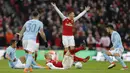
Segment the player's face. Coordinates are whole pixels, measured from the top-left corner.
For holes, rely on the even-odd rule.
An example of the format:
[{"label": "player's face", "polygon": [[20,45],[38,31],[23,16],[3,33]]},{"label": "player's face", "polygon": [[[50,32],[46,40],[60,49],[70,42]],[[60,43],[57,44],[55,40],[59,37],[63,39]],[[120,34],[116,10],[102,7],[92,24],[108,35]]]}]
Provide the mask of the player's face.
[{"label": "player's face", "polygon": [[110,33],[110,29],[108,28],[106,28],[106,30],[109,34]]},{"label": "player's face", "polygon": [[69,15],[70,18],[74,18],[75,15],[74,12],[71,12]]},{"label": "player's face", "polygon": [[46,59],[51,59],[52,58],[51,54],[48,54],[46,57]]},{"label": "player's face", "polygon": [[13,44],[14,48],[18,47],[17,46],[17,44],[16,40]]}]

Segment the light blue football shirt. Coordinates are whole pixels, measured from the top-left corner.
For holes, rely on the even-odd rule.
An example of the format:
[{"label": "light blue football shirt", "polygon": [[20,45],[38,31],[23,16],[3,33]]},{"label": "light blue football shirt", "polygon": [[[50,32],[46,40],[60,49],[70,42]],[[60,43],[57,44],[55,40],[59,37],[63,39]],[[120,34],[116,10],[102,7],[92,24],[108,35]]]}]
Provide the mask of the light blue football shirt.
[{"label": "light blue football shirt", "polygon": [[10,45],[6,50],[6,55],[7,53],[12,61],[9,61],[9,65],[10,67],[14,67],[15,63],[16,62],[12,62],[16,57],[16,52],[15,54],[16,49],[11,47]]},{"label": "light blue football shirt", "polygon": [[114,49],[120,49],[124,50],[124,48],[122,44],[121,38],[118,32],[117,31],[113,31],[111,37],[111,39],[113,46]]},{"label": "light blue football shirt", "polygon": [[36,19],[30,19],[32,20],[28,20],[24,25],[25,29],[26,28],[24,33],[23,36],[23,40],[36,40],[37,35],[41,28],[42,30],[43,26],[43,23],[40,21]]}]

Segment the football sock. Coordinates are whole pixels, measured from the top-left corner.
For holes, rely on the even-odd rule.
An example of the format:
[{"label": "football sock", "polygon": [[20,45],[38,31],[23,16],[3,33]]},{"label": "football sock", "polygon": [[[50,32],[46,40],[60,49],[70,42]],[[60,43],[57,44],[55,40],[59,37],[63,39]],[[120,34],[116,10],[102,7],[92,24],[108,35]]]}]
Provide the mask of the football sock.
[{"label": "football sock", "polygon": [[83,61],[85,59],[81,58],[80,58],[74,55],[74,62],[79,61]]},{"label": "football sock", "polygon": [[29,68],[31,66],[32,62],[33,59],[32,54],[28,54],[28,56],[26,62],[25,68]]},{"label": "football sock", "polygon": [[123,67],[127,67],[123,60],[122,61],[121,57],[115,57],[120,63]]},{"label": "football sock", "polygon": [[111,63],[113,63],[113,60],[109,57],[111,56],[109,56],[104,52],[103,51],[103,55],[105,58],[106,59]]}]

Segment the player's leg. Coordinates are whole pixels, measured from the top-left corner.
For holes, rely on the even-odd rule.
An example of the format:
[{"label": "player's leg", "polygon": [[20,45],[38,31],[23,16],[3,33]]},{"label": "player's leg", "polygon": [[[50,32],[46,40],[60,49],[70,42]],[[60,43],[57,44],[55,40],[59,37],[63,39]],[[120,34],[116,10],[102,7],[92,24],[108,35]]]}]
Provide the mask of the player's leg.
[{"label": "player's leg", "polygon": [[[108,60],[111,64],[115,62],[110,58],[111,57],[107,55],[106,52],[108,50],[103,49],[102,51],[103,55],[104,56],[106,60]],[[110,55],[108,51],[107,53]]]},{"label": "player's leg", "polygon": [[[26,54],[25,55],[25,59],[22,57],[20,58],[21,62],[25,61],[26,61],[26,60],[28,56],[28,51],[26,50],[28,43],[28,41],[27,40],[23,40],[22,43],[23,48]],[[22,61],[22,60],[23,60],[23,61]]]},{"label": "player's leg", "polygon": [[83,62],[87,62],[90,58],[90,56],[88,56],[85,58],[81,58],[74,55],[74,62],[78,61]]},{"label": "player's leg", "polygon": [[24,64],[19,60],[21,59],[17,59],[17,62],[15,66],[13,67],[16,69],[24,69],[25,68],[25,64]]},{"label": "player's leg", "polygon": [[28,54],[28,56],[26,60],[26,64],[24,70],[25,73],[28,72],[31,66],[33,58],[32,56],[32,52],[29,51]]},{"label": "player's leg", "polygon": [[62,41],[64,48],[64,54],[66,54],[66,53],[69,49],[68,37],[63,35],[62,37]]},{"label": "player's leg", "polygon": [[38,52],[39,47],[39,43],[36,43],[36,49],[34,57],[35,61],[37,60]]},{"label": "player's leg", "polygon": [[121,60],[121,54],[122,54],[121,50],[116,50],[118,51],[115,51],[114,55],[115,57],[119,62],[122,66],[123,67],[122,70],[128,69],[128,68],[123,60],[122,58]]},{"label": "player's leg", "polygon": [[70,48],[70,52],[71,54],[75,54],[75,53],[80,51],[81,50],[85,50],[86,48],[86,44],[84,43],[79,47],[75,48],[75,45],[74,36],[70,36],[68,37],[68,41]]},{"label": "player's leg", "polygon": [[34,59],[33,58],[32,53],[36,51],[36,42],[32,40],[28,40],[27,48],[25,49],[28,51],[27,60],[26,58],[26,63],[24,71],[25,73],[29,71],[28,70],[32,71],[32,70],[31,66]]},{"label": "player's leg", "polygon": [[72,59],[74,59],[72,55],[71,55],[69,51],[67,51],[66,54],[65,54],[62,62],[63,68],[67,69],[71,68],[74,62],[74,60]]},{"label": "player's leg", "polygon": [[[31,64],[32,68],[34,68],[34,69],[44,68],[40,64],[37,64],[35,60],[32,61],[32,65]],[[26,62],[26,57],[25,56],[20,57],[19,60],[21,61],[20,66],[22,66],[22,68],[25,68],[25,64],[24,64]],[[22,65],[23,65],[23,66]],[[20,68],[21,68],[21,67]]]},{"label": "player's leg", "polygon": [[111,63],[108,67],[108,69],[110,69],[116,66],[116,65],[113,61],[109,56],[113,56],[114,52],[114,50],[109,50],[111,51],[104,50],[104,57]]},{"label": "player's leg", "polygon": [[[82,50],[86,50],[86,44],[83,40],[83,43],[79,46],[81,47],[78,47],[72,50],[72,52],[71,51],[70,49],[70,51],[71,53],[74,53],[78,52]],[[74,43],[74,38],[72,36],[73,41],[71,42]],[[74,51],[73,52],[73,50],[74,50]]]},{"label": "player's leg", "polygon": [[[73,49],[75,49],[75,45],[74,36],[68,36],[68,44],[70,48],[70,52],[73,56],[76,52],[77,51]],[[80,49],[81,49],[81,48],[80,47]]]}]

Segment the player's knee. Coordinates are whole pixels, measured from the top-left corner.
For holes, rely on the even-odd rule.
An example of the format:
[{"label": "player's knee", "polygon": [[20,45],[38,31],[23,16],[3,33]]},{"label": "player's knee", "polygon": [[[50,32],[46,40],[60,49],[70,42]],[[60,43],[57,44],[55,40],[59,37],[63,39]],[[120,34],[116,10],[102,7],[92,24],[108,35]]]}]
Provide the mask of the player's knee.
[{"label": "player's knee", "polygon": [[74,46],[71,46],[70,49],[73,50],[74,48]]},{"label": "player's knee", "polygon": [[120,54],[119,53],[115,53],[114,56],[119,57],[120,57]]},{"label": "player's knee", "polygon": [[68,51],[70,49],[67,47],[65,47],[65,51]]},{"label": "player's knee", "polygon": [[32,54],[33,52],[28,51],[28,54]]},{"label": "player's knee", "polygon": [[113,56],[112,55],[110,52],[107,52],[105,53],[109,56]]}]

